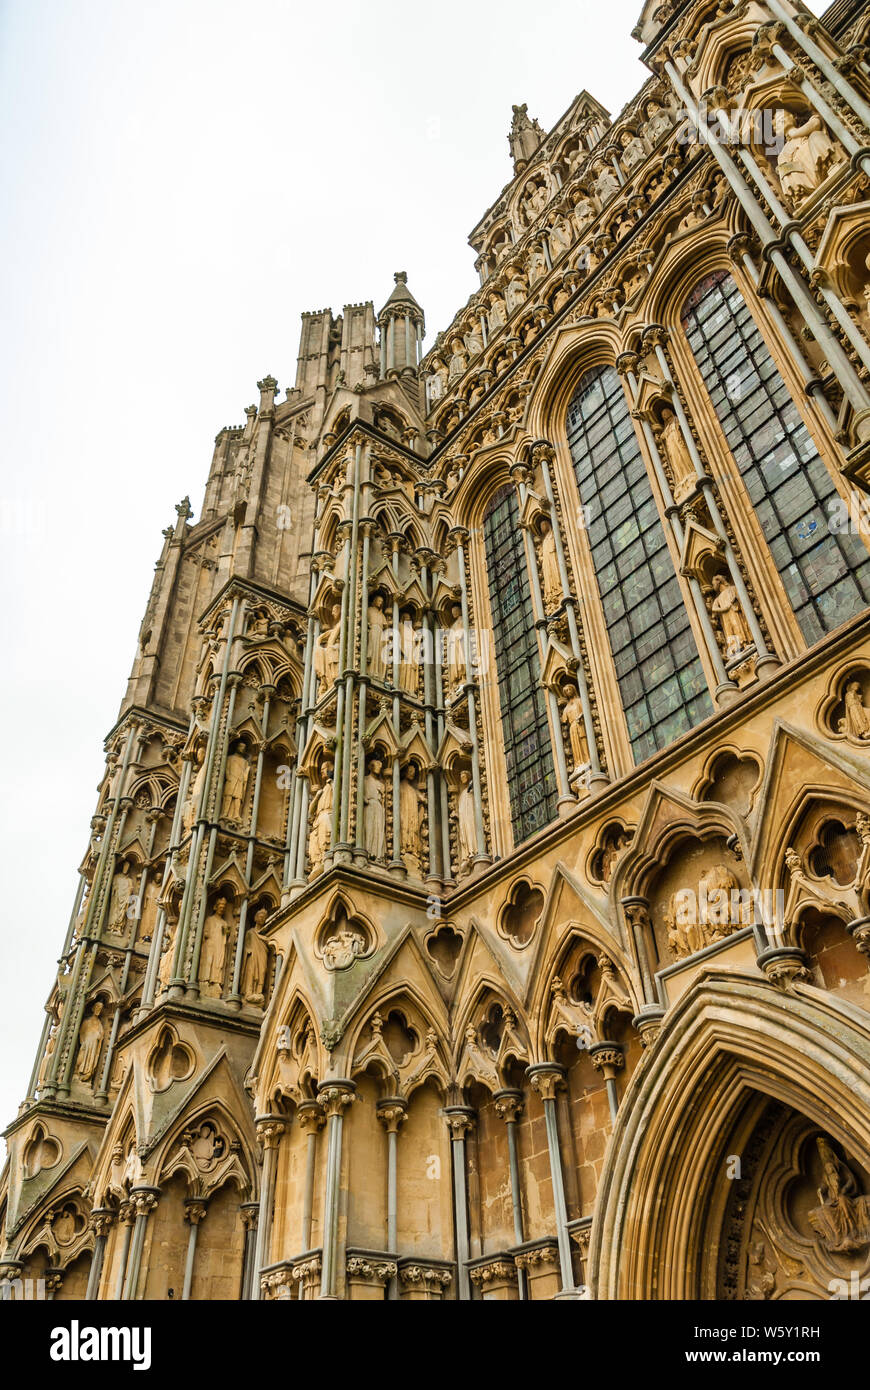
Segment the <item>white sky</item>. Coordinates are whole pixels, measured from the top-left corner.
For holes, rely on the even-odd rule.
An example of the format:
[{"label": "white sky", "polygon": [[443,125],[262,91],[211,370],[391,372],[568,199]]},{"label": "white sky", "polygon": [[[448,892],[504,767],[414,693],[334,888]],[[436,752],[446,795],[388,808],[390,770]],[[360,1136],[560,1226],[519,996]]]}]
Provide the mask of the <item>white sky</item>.
[{"label": "white sky", "polygon": [[294,382],[300,312],[372,298],[379,310],[401,268],[427,316],[428,344],[478,284],[466,235],[512,174],[507,142],[512,102],[523,102],[548,130],[584,86],[616,115],[641,85],[640,47],[630,36],[643,0],[442,0],[428,7],[405,0],[339,0],[303,5],[291,0],[0,0],[0,408],[5,445],[0,496],[4,742],[0,836],[5,866],[0,948],[0,1127],[13,1118],[25,1091],[70,911],[103,761],[102,740],[117,716],[162,535],[186,492],[197,515],[216,432],[242,422],[259,378],[271,371],[283,389]]}]

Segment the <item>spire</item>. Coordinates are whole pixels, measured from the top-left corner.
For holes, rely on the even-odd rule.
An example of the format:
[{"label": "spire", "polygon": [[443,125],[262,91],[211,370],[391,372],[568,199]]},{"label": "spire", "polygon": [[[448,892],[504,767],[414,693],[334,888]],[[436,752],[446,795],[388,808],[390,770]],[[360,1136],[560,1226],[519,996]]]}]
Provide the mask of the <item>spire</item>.
[{"label": "spire", "polygon": [[403,271],[394,272],[394,287],[378,316],[378,323],[381,334],[381,377],[392,371],[416,371],[420,360],[422,339],[425,333],[425,323],[423,310],[407,286],[407,273]]}]

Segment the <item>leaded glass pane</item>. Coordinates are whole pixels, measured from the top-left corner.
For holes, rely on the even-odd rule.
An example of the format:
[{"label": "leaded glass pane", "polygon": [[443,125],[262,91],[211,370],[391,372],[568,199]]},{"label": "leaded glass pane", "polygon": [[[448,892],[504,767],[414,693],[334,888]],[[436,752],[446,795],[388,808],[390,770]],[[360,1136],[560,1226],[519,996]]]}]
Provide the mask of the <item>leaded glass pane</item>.
[{"label": "leaded glass pane", "polygon": [[810,644],[863,610],[870,602],[870,555],[859,536],[829,529],[830,504],[839,494],[772,360],[747,305],[731,276],[722,273],[709,277],[688,299],[682,322],[690,344],[805,640]]},{"label": "leaded glass pane", "polygon": [[491,501],[485,514],[483,527],[494,635],[494,642],[509,797],[515,843],[521,843],[556,816],[557,792],[546,706],[538,677],[539,658],[515,490],[509,486],[500,490]]},{"label": "leaded glass pane", "polygon": [[589,542],[634,757],[638,763],[671,742],[712,712],[712,705],[624,393],[615,370],[609,368],[592,371],[582,381],[568,412],[568,434],[579,492],[589,518]]}]

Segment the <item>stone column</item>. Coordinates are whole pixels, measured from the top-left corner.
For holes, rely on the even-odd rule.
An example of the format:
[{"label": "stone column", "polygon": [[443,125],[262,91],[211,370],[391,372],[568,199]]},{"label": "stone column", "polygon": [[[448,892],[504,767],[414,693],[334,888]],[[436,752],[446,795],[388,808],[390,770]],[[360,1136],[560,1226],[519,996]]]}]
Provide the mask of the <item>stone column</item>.
[{"label": "stone column", "polygon": [[119,1301],[122,1297],[129,1257],[133,1227],[135,1219],[135,1203],[129,1199],[120,1206],[118,1218],[119,1223],[124,1229],[115,1286],[114,1300]]},{"label": "stone column", "polygon": [[207,1205],[204,1201],[196,1199],[186,1199],[184,1205],[184,1219],[189,1225],[189,1236],[186,1257],[182,1295],[182,1301],[189,1301],[195,1264],[195,1255],[199,1225],[206,1215],[207,1211]]},{"label": "stone column", "polygon": [[250,1301],[252,1297],[252,1289],[256,1248],[256,1234],[259,1209],[259,1204],[255,1202],[249,1202],[240,1205],[240,1213],[244,1231],[244,1246],[242,1284],[240,1298],[245,1301]]},{"label": "stone column", "polygon": [[309,1100],[301,1102],[296,1111],[296,1119],[299,1126],[306,1134],[306,1166],[303,1202],[301,1239],[303,1252],[307,1252],[311,1247],[314,1187],[316,1166],[317,1135],[324,1125],[326,1117],[323,1108],[317,1101]]},{"label": "stone column", "polygon": [[109,1208],[97,1208],[91,1213],[90,1223],[95,1233],[95,1242],[85,1298],[88,1302],[98,1298],[108,1233],[114,1220],[114,1214]]},{"label": "stone column", "polygon": [[318,1089],[318,1097],[327,1115],[327,1148],[323,1227],[321,1287],[320,1299],[334,1299],[336,1286],[343,1115],[344,1111],[355,1099],[356,1084],[348,1079],[322,1081]]},{"label": "stone column", "polygon": [[[515,1244],[521,1245],[524,1240],[522,1197],[517,1148],[516,1125],[524,1104],[522,1092],[514,1089],[504,1089],[495,1093],[493,1098],[496,1112],[505,1122],[507,1135],[513,1223]],[[519,1269],[519,1298],[524,1301],[527,1296],[525,1269]]]},{"label": "stone column", "polygon": [[450,1130],[452,1155],[455,1243],[459,1300],[467,1301],[471,1300],[471,1291],[468,1265],[469,1257],[469,1239],[466,1152],[466,1139],[476,1124],[476,1115],[473,1109],[461,1106],[446,1107],[442,1112]]},{"label": "stone column", "polygon": [[157,1205],[160,1193],[159,1189],[147,1187],[133,1189],[131,1196],[135,1209],[135,1224],[129,1256],[127,1272],[121,1297],[125,1301],[136,1299],[143,1249],[148,1218]]},{"label": "stone column", "polygon": [[533,1088],[541,1098],[544,1110],[556,1222],[556,1230],[562,1286],[557,1298],[579,1298],[580,1294],[574,1284],[567,1213],[559,1138],[556,1105],[556,1092],[566,1085],[566,1075],[564,1067],[556,1063],[544,1062],[528,1067],[527,1073]]},{"label": "stone column", "polygon": [[615,1123],[617,1116],[619,1104],[618,1092],[616,1086],[616,1073],[624,1068],[624,1055],[622,1047],[618,1044],[603,1042],[593,1045],[589,1050],[589,1056],[596,1071],[604,1077],[607,1092],[611,1121]]},{"label": "stone column", "polygon": [[258,1120],[256,1126],[258,1140],[263,1148],[263,1164],[261,1176],[259,1213],[258,1217],[253,1277],[250,1296],[252,1301],[256,1301],[261,1297],[260,1282],[260,1271],[268,1261],[278,1150],[281,1138],[285,1131],[287,1122],[282,1118],[267,1116]]},{"label": "stone column", "polygon": [[[388,1147],[387,1160],[387,1252],[398,1255],[397,1234],[397,1211],[398,1201],[397,1178],[397,1149],[398,1131],[407,1118],[407,1102],[400,1098],[390,1098],[378,1102],[376,1111],[378,1119],[386,1131]],[[394,1300],[397,1296],[395,1272],[388,1283],[388,1298]]]}]

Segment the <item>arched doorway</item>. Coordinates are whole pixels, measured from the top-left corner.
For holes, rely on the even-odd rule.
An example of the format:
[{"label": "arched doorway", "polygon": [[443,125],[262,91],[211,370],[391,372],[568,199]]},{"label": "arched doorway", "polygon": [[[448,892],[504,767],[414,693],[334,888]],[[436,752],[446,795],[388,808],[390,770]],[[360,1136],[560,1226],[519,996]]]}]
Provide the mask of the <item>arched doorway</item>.
[{"label": "arched doorway", "polygon": [[781,992],[762,980],[721,971],[705,975],[672,1010],[660,1036],[626,1092],[608,1150],[593,1227],[589,1261],[595,1296],[604,1299],[823,1299],[846,1295],[870,1275],[870,1035],[859,1010],[809,985]]}]

